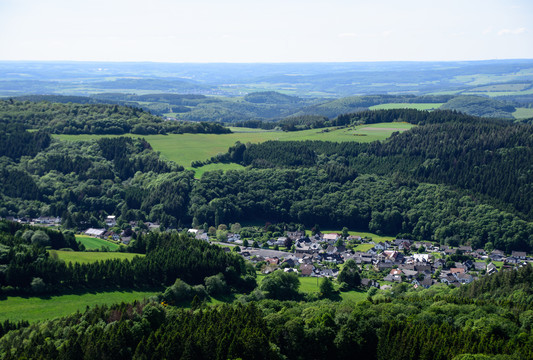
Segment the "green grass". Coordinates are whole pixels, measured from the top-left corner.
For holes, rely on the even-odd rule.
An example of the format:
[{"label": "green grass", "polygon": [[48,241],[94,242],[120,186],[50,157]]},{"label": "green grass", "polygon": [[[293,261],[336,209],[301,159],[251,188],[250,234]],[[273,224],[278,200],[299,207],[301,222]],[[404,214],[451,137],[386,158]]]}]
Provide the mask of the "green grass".
[{"label": "green grass", "polygon": [[302,292],[306,293],[310,293],[319,292],[319,286],[322,279],[317,277],[299,277],[300,282],[300,286],[299,290]]},{"label": "green grass", "polygon": [[[387,139],[394,131],[410,129],[413,125],[402,123],[389,123],[383,124],[362,125],[350,128],[338,128],[315,129],[294,132],[268,131],[253,129],[239,128],[240,133],[224,134],[186,134],[152,135],[142,136],[152,145],[153,149],[160,152],[166,158],[186,167],[189,167],[192,161],[204,161],[220,153],[226,153],[229,147],[233,145],[238,141],[242,143],[258,143],[270,140],[279,140],[283,141],[296,140],[317,140],[341,142],[346,141],[368,142]],[[53,135],[59,139],[73,141],[83,141],[105,137],[117,137],[106,135]],[[140,137],[140,135],[128,134],[124,136]]]},{"label": "green grass", "polygon": [[343,301],[349,301],[358,302],[366,300],[367,296],[367,293],[363,291],[350,291],[346,292],[341,292],[340,295]]},{"label": "green grass", "polygon": [[110,304],[124,302],[132,302],[135,300],[141,300],[157,294],[157,291],[109,291],[105,292],[95,292],[80,294],[73,294],[45,297],[8,297],[0,301],[0,322],[8,319],[11,321],[19,321],[24,320],[32,322],[64,316],[79,311],[85,310],[86,306],[93,306],[99,304]]},{"label": "green grass", "polygon": [[533,118],[533,108],[516,108],[516,111],[512,114],[516,119],[520,119]]},{"label": "green grass", "polygon": [[[396,239],[396,237],[390,236],[382,236],[375,234],[367,232],[353,231],[348,231],[349,235],[361,236],[363,238],[371,238],[375,242],[379,242],[390,241]],[[338,230],[324,229],[326,230],[321,230],[322,233],[336,233],[341,234],[342,230]],[[306,235],[309,236],[313,233],[309,230],[306,230]]]},{"label": "green grass", "polygon": [[502,267],[503,267],[504,263],[503,261],[492,261],[493,264],[497,267],[498,271],[501,271]]},{"label": "green grass", "polygon": [[210,164],[194,169],[195,171],[195,178],[201,178],[203,174],[207,171],[219,170],[223,170],[224,172],[228,170],[241,170],[245,168],[241,165],[233,163],[226,164],[220,163],[216,163],[214,164]]},{"label": "green grass", "polygon": [[102,261],[110,259],[128,259],[130,260],[136,256],[145,256],[142,254],[125,253],[117,252],[77,252],[69,251],[51,250],[50,252],[51,256],[56,256],[67,263],[69,262],[78,263],[92,263],[98,261]]},{"label": "green grass", "polygon": [[371,110],[379,110],[400,109],[407,109],[428,110],[432,110],[437,109],[444,104],[442,103],[388,103],[384,104],[375,105],[368,108]]},{"label": "green grass", "polygon": [[105,246],[111,251],[116,251],[119,247],[119,245],[113,242],[112,242],[105,240],[84,235],[76,235],[76,239],[77,241],[82,243],[85,247],[85,248],[90,250],[99,249]]},{"label": "green grass", "polygon": [[[299,277],[300,285],[299,291],[305,293],[319,293],[319,285],[323,278],[311,277]],[[358,291],[349,291],[347,292],[340,292],[340,298],[344,301],[351,301],[358,302],[366,299],[366,292]],[[257,280],[258,286],[266,275],[259,273],[257,275]],[[338,287],[334,280],[336,289]]]},{"label": "green grass", "polygon": [[376,245],[372,244],[368,244],[364,243],[366,244],[361,244],[357,245],[354,249],[354,251],[359,252],[365,252],[371,249]]}]

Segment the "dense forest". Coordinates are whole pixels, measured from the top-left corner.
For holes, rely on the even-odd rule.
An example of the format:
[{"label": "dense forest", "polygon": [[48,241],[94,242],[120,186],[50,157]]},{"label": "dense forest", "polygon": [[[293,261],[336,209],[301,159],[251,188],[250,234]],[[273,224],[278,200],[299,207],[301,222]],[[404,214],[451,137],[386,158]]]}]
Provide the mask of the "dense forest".
[{"label": "dense forest", "polygon": [[427,112],[414,110],[381,110],[338,116],[337,125],[402,121],[422,125],[402,133],[395,133],[388,141],[368,143],[345,142],[339,143],[316,141],[270,142],[245,146],[241,144],[232,147],[226,155],[211,160],[214,161],[230,161],[259,168],[316,166],[322,164],[334,165],[339,169],[349,169],[356,172],[384,175],[397,175],[407,179],[415,179],[422,182],[441,183],[473,191],[477,194],[488,195],[498,205],[507,204],[527,219],[533,219],[533,189],[531,185],[533,181],[533,128],[529,125],[512,123],[496,120],[485,120],[448,111]]},{"label": "dense forest", "polygon": [[[480,283],[486,289],[475,298],[464,297],[464,293],[472,291],[477,282],[455,290],[443,285],[426,290],[408,291],[406,284],[397,284],[390,290],[376,295],[370,289],[366,301],[356,303],[337,303],[326,300],[307,302],[264,300],[249,302],[244,298],[234,304],[207,307],[200,301],[192,301],[190,309],[180,309],[154,302],[139,302],[98,307],[58,319],[31,324],[9,325],[14,329],[0,339],[0,357],[7,359],[23,358],[66,359],[75,357],[121,359],[199,358],[206,359],[246,358],[263,359],[347,359],[356,356],[361,359],[496,360],[513,360],[530,359],[533,355],[533,327],[531,287],[533,283],[533,271],[530,265],[517,270],[493,275]],[[515,291],[504,293],[499,291],[500,286]]]}]

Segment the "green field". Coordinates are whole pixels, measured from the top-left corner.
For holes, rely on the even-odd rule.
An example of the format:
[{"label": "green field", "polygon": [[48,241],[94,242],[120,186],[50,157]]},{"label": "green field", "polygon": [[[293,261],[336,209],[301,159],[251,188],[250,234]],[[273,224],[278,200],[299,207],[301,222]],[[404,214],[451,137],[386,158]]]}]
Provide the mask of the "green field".
[{"label": "green field", "polygon": [[112,242],[105,240],[84,235],[76,235],[76,240],[84,245],[86,249],[90,250],[99,249],[105,246],[106,247],[111,251],[116,251],[119,247],[119,245],[113,242]]},{"label": "green field", "polygon": [[429,110],[434,110],[439,108],[444,103],[387,103],[385,104],[375,105],[368,108],[371,110],[379,110],[400,109],[406,109]]},{"label": "green field", "polygon": [[365,252],[373,248],[376,245],[372,244],[364,243],[365,244],[360,244],[356,246],[353,250],[357,252]]},{"label": "green field", "polygon": [[[152,135],[142,136],[152,145],[153,149],[160,152],[166,158],[186,167],[189,167],[192,161],[204,161],[220,153],[226,153],[229,147],[233,145],[238,141],[242,143],[257,143],[272,140],[288,141],[293,140],[318,140],[342,142],[347,141],[368,142],[387,139],[394,131],[408,130],[414,125],[403,123],[384,123],[380,124],[362,125],[350,128],[336,128],[314,129],[294,132],[268,131],[253,129],[239,128],[240,133],[224,134],[186,134]],[[101,135],[53,135],[59,139],[73,141],[80,141],[117,136]],[[124,136],[140,137],[140,135],[128,134]]]},{"label": "green field", "polygon": [[[360,236],[363,238],[371,238],[375,242],[379,242],[390,241],[396,239],[396,237],[390,236],[382,236],[375,234],[367,232],[353,231],[348,231],[349,235]],[[326,230],[321,230],[321,233],[336,233],[341,234],[343,230],[338,230],[324,229]],[[306,230],[306,235],[309,236],[313,233],[310,230]]]},{"label": "green field", "polygon": [[110,259],[128,259],[130,260],[136,256],[144,256],[144,254],[123,253],[119,252],[77,252],[69,251],[51,250],[50,252],[51,256],[56,256],[67,263],[69,262],[78,263],[92,263],[98,261],[102,261]]},{"label": "green field", "polygon": [[141,300],[157,294],[157,291],[112,291],[108,292],[95,292],[80,294],[74,294],[46,297],[8,297],[4,300],[0,300],[0,322],[5,320],[16,321],[24,320],[32,322],[64,316],[75,312],[85,310],[86,306],[93,306],[99,304],[110,304],[124,302],[132,302],[135,300]]},{"label": "green field", "polygon": [[517,119],[522,119],[533,118],[533,108],[516,108],[516,110],[512,115]]}]

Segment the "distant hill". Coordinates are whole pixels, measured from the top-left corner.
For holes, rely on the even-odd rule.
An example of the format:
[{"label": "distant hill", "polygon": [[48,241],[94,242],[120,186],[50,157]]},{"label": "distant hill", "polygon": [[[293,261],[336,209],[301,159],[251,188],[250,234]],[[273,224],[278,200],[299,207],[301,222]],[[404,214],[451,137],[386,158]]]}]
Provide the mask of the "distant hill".
[{"label": "distant hill", "polygon": [[286,95],[278,92],[272,91],[266,92],[256,92],[247,94],[244,98],[245,101],[253,103],[259,103],[278,104],[297,103],[302,101],[300,98],[293,96]]},{"label": "distant hill", "polygon": [[516,109],[515,107],[505,102],[484,97],[476,96],[459,96],[453,98],[440,107],[444,110],[456,110],[471,115],[485,117],[514,119],[512,114]]}]

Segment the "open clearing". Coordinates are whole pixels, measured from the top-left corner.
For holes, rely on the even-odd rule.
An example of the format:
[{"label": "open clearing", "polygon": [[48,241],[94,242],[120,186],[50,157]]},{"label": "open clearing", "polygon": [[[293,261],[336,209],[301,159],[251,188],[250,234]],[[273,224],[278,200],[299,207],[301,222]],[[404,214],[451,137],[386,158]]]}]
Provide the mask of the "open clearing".
[{"label": "open clearing", "polygon": [[71,262],[76,263],[92,263],[98,261],[103,261],[111,259],[128,259],[130,260],[136,256],[146,256],[143,254],[126,253],[116,252],[79,252],[69,251],[51,250],[50,252],[51,256],[56,256],[67,263]]},{"label": "open clearing", "polygon": [[119,291],[93,292],[81,294],[73,294],[45,297],[8,297],[0,301],[0,322],[8,319],[13,322],[24,320],[32,322],[64,316],[79,311],[84,311],[87,306],[92,306],[100,304],[111,304],[125,302],[131,302],[148,298],[158,293],[157,291],[126,291]]},{"label": "open clearing", "polygon": [[406,109],[429,110],[434,110],[439,108],[445,103],[385,103],[387,104],[382,104],[369,107],[370,110],[379,110],[400,109]]},{"label": "open clearing", "polygon": [[85,247],[85,248],[90,250],[99,249],[103,247],[107,247],[110,251],[114,251],[118,249],[119,245],[113,242],[108,241],[101,239],[88,236],[84,235],[76,235],[76,239],[77,241],[82,243]]},{"label": "open clearing", "polygon": [[516,119],[520,119],[533,118],[533,108],[516,108],[516,110],[513,114],[513,115]]},{"label": "open clearing", "polygon": [[[386,128],[399,128],[407,130],[414,125],[402,123],[385,123],[383,124],[372,124],[372,127],[378,127],[385,128],[379,131],[371,130],[362,130],[366,125],[347,128],[336,128],[314,129],[294,132],[268,131],[253,129],[239,128],[240,133],[224,134],[180,134],[158,135],[140,135],[128,134],[123,136],[143,137],[151,144],[154,150],[158,151],[166,158],[188,168],[192,161],[204,161],[220,153],[226,153],[229,147],[233,145],[238,141],[242,143],[258,143],[270,140],[290,141],[317,140],[341,142],[346,141],[369,142],[377,140],[383,140],[389,137],[394,132]],[[75,141],[84,141],[106,137],[115,137],[107,135],[54,135],[54,137],[64,140]]]}]

